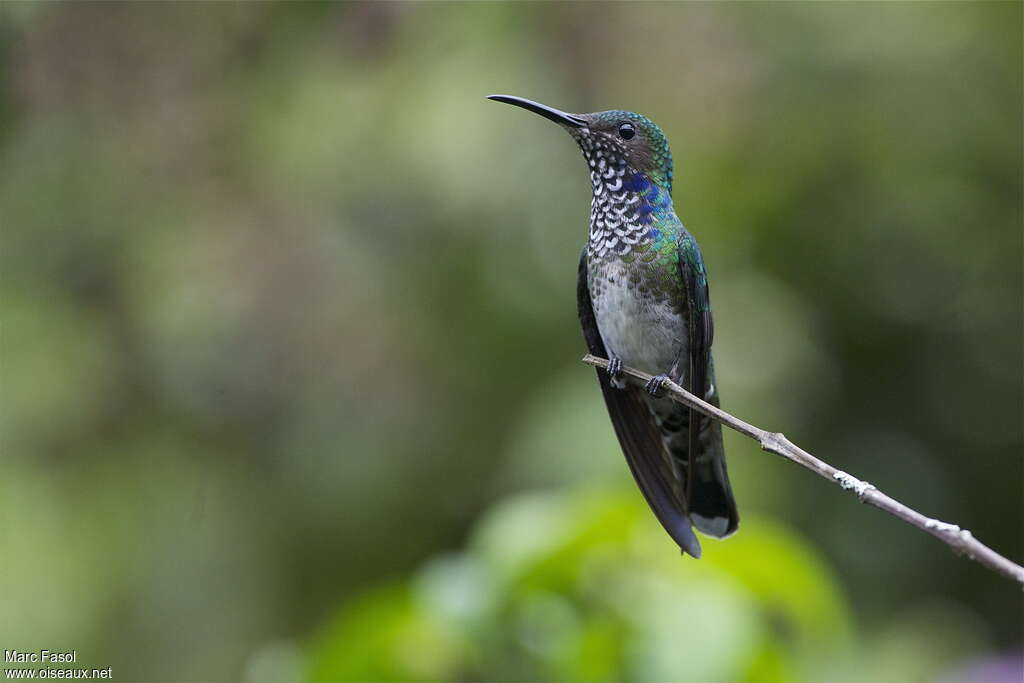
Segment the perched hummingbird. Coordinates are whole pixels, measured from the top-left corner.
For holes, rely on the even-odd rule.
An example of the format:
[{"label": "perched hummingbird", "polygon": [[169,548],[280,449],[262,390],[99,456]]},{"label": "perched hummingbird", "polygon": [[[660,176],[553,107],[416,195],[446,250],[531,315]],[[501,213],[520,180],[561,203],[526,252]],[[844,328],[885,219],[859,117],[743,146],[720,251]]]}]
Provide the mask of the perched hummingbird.
[{"label": "perched hummingbird", "polygon": [[[728,479],[720,424],[664,396],[663,383],[669,378],[717,407],[719,403],[710,351],[713,329],[706,270],[699,245],[678,219],[671,200],[673,164],[668,141],[658,126],[642,115],[618,110],[581,114],[567,113],[523,98],[492,94],[489,99],[522,107],[561,125],[576,141],[588,165],[592,186],[589,237],[580,257],[577,288],[578,314],[590,353],[610,359],[608,369],[597,373],[613,426],[637,484],[663,527],[684,552],[698,558],[702,549],[692,527],[719,539],[737,530],[738,515]],[[656,375],[644,388],[627,384],[621,371],[624,364]]]}]

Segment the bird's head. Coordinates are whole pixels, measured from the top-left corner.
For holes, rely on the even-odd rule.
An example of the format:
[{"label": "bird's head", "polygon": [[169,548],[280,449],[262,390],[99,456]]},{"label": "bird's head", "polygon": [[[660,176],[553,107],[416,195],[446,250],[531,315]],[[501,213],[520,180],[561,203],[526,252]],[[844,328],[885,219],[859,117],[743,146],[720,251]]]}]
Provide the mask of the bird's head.
[{"label": "bird's head", "polygon": [[602,159],[609,166],[625,166],[640,174],[671,193],[673,174],[673,163],[668,141],[659,127],[651,120],[639,114],[618,110],[581,114],[564,112],[524,98],[506,95],[490,95],[489,99],[521,107],[558,123],[574,137],[592,170],[599,165]]}]

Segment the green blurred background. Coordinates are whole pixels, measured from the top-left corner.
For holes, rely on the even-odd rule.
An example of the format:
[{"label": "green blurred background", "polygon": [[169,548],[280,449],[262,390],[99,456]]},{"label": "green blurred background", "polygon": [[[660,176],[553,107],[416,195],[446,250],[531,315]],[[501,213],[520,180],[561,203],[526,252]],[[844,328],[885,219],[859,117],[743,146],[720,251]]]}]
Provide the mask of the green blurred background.
[{"label": "green blurred background", "polygon": [[606,417],[575,319],[575,269],[589,211],[589,178],[569,137],[539,117],[483,99],[490,92],[516,93],[576,112],[625,107],[650,115],[670,136],[677,165],[676,209],[705,249],[716,316],[716,360],[724,408],[793,440],[929,515],[960,523],[1012,559],[1024,559],[1022,495],[1022,7],[1021,3],[789,4],[59,4],[0,2],[0,169],[2,373],[0,508],[0,642],[4,648],[77,648],[80,665],[112,667],[115,680],[947,681],[1015,680],[1021,669],[1023,594],[1008,581],[729,432],[725,440],[744,525],[729,542],[706,541],[703,560],[681,559],[636,492]]}]

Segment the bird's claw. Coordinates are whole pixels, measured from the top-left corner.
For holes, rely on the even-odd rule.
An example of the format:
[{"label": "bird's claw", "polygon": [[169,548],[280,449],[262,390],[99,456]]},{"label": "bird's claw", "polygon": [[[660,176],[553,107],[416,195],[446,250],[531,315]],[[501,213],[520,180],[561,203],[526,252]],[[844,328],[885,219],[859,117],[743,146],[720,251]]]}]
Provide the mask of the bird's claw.
[{"label": "bird's claw", "polygon": [[623,369],[623,364],[621,359],[613,356],[609,360],[606,370],[610,379],[616,381],[622,379]]},{"label": "bird's claw", "polygon": [[653,377],[645,384],[645,391],[654,398],[662,398],[665,394],[664,383],[671,379],[666,375],[662,374]]}]

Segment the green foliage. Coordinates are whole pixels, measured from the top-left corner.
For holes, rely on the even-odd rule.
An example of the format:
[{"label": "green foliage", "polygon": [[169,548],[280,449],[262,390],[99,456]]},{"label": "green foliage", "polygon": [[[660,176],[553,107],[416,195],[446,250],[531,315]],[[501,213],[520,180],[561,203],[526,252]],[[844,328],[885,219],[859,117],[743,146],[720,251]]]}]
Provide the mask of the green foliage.
[{"label": "green foliage", "polygon": [[386,584],[350,602],[315,639],[310,656],[310,680],[441,681],[461,680],[626,681],[674,680],[725,681],[793,681],[836,680],[851,652],[851,626],[847,606],[824,562],[802,541],[775,525],[756,519],[746,519],[743,532],[724,543],[710,543],[703,561],[682,558],[665,539],[638,495],[590,491],[573,494],[537,494],[512,498],[493,509],[475,529],[465,551],[431,559],[404,582]]}]

